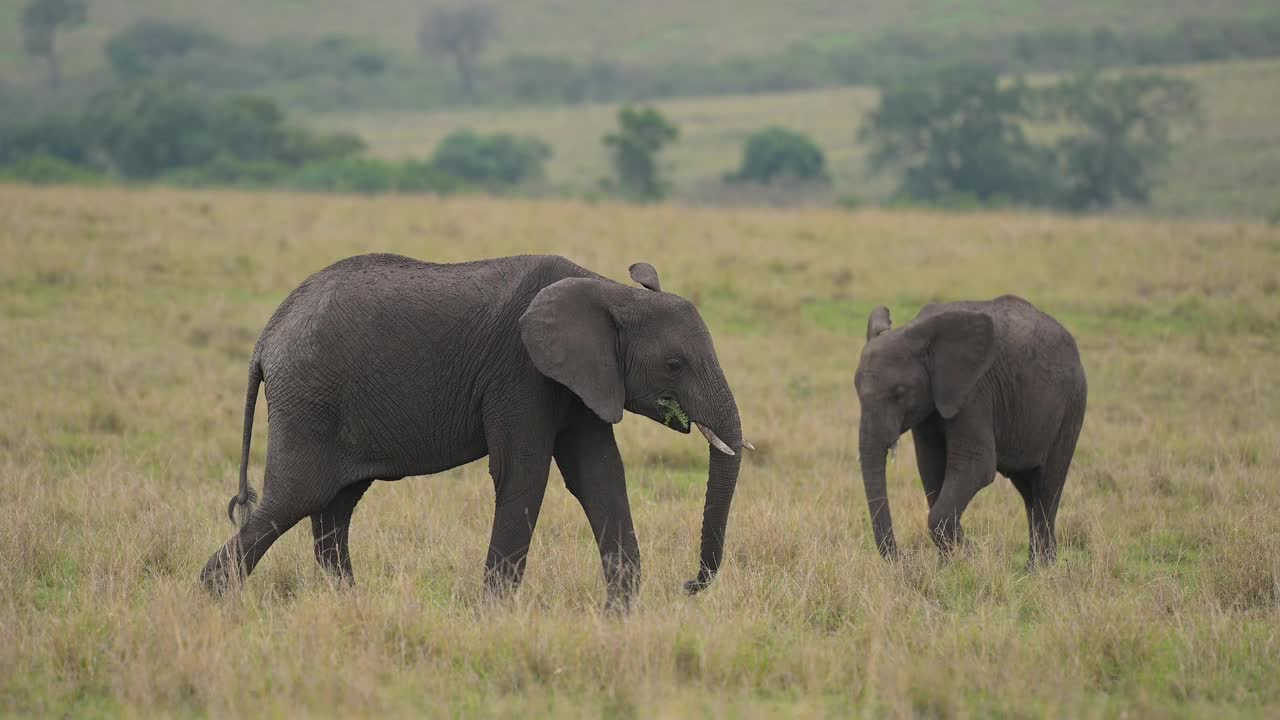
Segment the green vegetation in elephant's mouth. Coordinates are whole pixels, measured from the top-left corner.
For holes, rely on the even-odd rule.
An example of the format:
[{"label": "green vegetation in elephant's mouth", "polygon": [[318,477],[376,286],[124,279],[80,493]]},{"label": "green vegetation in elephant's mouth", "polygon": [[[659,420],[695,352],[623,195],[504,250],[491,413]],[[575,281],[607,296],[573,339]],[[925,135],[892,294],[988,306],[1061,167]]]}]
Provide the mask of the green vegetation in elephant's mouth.
[{"label": "green vegetation in elephant's mouth", "polygon": [[663,411],[663,415],[662,422],[669,427],[673,427],[672,420],[679,421],[679,429],[688,430],[690,422],[688,417],[676,400],[669,398],[664,398],[658,401],[658,405]]}]

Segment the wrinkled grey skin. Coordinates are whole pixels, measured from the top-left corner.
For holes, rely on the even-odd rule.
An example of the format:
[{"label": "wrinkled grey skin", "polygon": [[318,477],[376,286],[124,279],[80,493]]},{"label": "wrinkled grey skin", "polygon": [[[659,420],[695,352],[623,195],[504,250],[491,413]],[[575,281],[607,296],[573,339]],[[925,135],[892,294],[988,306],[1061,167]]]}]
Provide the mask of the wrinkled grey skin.
[{"label": "wrinkled grey skin", "polygon": [[721,440],[732,455],[712,448],[702,529],[701,568],[685,589],[692,593],[706,587],[720,567],[728,513],[738,475],[743,443],[737,407],[700,314],[686,299],[661,291],[656,271],[645,262],[631,266],[631,276],[646,287],[631,287],[601,277],[557,256],[520,256],[456,264],[433,264],[384,253],[347,258],[313,275],[289,295],[268,322],[251,356],[241,463],[241,489],[228,511],[253,500],[247,479],[248,449],[259,382],[265,382],[269,416],[269,439],[263,495],[233,538],[206,563],[201,580],[214,593],[249,574],[273,542],[300,520],[311,517],[317,561],[333,578],[353,582],[347,532],[354,507],[373,481],[437,473],[488,455],[496,496],[492,535],[486,561],[485,586],[491,595],[503,595],[519,586],[553,458],[584,510],[598,543],[611,608],[627,608],[638,590],[641,563],[613,427],[627,410],[662,422],[661,398],[674,398],[692,420]]},{"label": "wrinkled grey skin", "polygon": [[861,407],[860,462],[877,548],[886,558],[897,554],[885,485],[885,456],[905,431],[911,430],[929,510],[928,526],[933,540],[944,553],[963,539],[960,517],[978,490],[991,483],[997,472],[1009,478],[1024,499],[1030,531],[1029,568],[1056,559],[1055,518],[1085,412],[1088,385],[1073,337],[1057,322],[1022,299],[1008,294],[991,301],[927,305],[911,323],[892,331],[888,310],[879,306],[869,315],[866,344],[854,379]]}]

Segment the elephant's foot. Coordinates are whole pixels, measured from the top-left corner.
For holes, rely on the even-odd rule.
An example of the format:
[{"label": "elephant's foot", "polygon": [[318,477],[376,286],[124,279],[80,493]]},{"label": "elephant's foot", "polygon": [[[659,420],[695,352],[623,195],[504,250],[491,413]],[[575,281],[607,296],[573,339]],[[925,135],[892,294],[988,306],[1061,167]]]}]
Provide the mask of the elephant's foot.
[{"label": "elephant's foot", "polygon": [[239,571],[240,563],[235,562],[224,550],[220,550],[210,558],[200,575],[200,583],[210,595],[216,598],[221,598],[229,593],[238,591],[243,585],[244,578]]},{"label": "elephant's foot", "polygon": [[608,616],[613,617],[624,617],[630,614],[636,601],[630,594],[621,594],[613,595],[612,593],[603,606],[603,613]]},{"label": "elephant's foot", "polygon": [[944,522],[931,529],[930,534],[933,541],[944,558],[950,558],[965,545],[965,535],[958,522]]},{"label": "elephant's foot", "polygon": [[1056,563],[1056,548],[1052,548],[1043,550],[1037,550],[1033,548],[1029,554],[1028,559],[1024,567],[1025,573],[1030,573],[1040,569],[1048,568]]},{"label": "elephant's foot", "polygon": [[486,601],[493,603],[501,602],[514,596],[521,584],[523,575],[524,563],[522,558],[520,561],[500,561],[491,563],[486,566],[484,577],[484,596]]}]

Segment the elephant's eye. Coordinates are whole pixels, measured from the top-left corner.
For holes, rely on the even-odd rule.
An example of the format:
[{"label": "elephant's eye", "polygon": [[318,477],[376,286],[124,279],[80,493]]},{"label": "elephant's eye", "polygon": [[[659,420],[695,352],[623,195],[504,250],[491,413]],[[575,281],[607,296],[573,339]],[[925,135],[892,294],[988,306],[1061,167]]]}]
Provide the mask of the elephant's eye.
[{"label": "elephant's eye", "polygon": [[890,394],[892,398],[897,399],[902,399],[905,395],[905,387],[901,385],[896,385],[891,388]]},{"label": "elephant's eye", "polygon": [[678,358],[671,358],[666,361],[666,367],[669,371],[674,372],[679,371],[683,366],[683,362]]}]

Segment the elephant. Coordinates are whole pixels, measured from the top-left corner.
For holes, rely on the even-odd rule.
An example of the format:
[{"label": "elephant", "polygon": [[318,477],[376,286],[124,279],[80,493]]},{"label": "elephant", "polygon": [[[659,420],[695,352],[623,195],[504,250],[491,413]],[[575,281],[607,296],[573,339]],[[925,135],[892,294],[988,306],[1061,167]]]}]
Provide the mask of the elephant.
[{"label": "elephant", "polygon": [[910,429],[929,510],[928,525],[931,537],[944,556],[964,538],[960,518],[977,491],[991,483],[997,472],[1010,479],[1024,501],[1030,536],[1027,570],[1056,560],[1056,514],[1086,410],[1087,380],[1073,336],[1058,322],[1021,297],[1006,295],[987,301],[927,304],[910,323],[893,330],[888,309],[879,305],[869,315],[865,343],[854,379],[861,412],[859,427],[859,461],[877,549],[887,559],[897,555],[886,489],[886,455],[895,449],[900,435]]},{"label": "elephant", "polygon": [[[640,556],[627,495],[623,464],[612,428],[627,410],[686,434],[696,426],[709,443],[709,468],[701,532],[700,566],[684,589],[691,595],[707,587],[722,565],[725,529],[745,447],[737,405],[718,360],[708,329],[692,302],[661,289],[657,271],[647,262],[629,266],[638,288],[607,279],[558,256],[528,255],[450,264],[429,263],[394,254],[369,254],[346,258],[312,275],[288,295],[266,324],[251,353],[237,494],[228,507],[228,516],[243,508],[237,533],[207,561],[200,580],[214,595],[245,579],[276,539],[305,517],[311,518],[316,562],[337,582],[354,585],[348,530],[355,507],[373,481],[434,474],[487,456],[496,499],[484,574],[485,597],[504,597],[519,587],[553,459],[583,509],[598,545],[607,591],[606,608],[626,610],[633,603],[640,583]],[[268,449],[261,502],[248,483],[248,461],[258,386],[264,383],[268,410]]]}]

